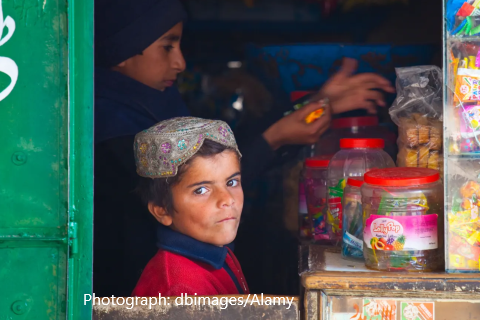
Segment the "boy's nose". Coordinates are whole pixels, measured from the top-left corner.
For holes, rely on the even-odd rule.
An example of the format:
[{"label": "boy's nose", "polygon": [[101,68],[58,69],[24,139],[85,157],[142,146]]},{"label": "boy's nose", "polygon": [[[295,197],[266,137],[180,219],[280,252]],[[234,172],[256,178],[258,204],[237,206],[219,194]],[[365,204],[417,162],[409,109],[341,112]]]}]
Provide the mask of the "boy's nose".
[{"label": "boy's nose", "polygon": [[175,55],[172,65],[173,69],[177,71],[177,73],[180,73],[184,71],[186,67],[186,63],[184,58],[182,52],[179,50],[178,54]]},{"label": "boy's nose", "polygon": [[225,192],[222,192],[219,198],[219,204],[220,208],[227,208],[232,206],[235,202],[235,200],[232,195],[227,191],[223,191]]}]

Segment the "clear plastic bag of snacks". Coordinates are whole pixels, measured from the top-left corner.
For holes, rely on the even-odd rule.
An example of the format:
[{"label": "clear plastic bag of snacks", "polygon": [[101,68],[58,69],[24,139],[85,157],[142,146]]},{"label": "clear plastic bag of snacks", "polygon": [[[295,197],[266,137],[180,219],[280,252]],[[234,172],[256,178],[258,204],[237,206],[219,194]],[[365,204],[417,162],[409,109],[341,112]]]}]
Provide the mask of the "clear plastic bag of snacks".
[{"label": "clear plastic bag of snacks", "polygon": [[396,68],[397,78],[397,97],[389,112],[393,121],[399,126],[397,166],[402,167],[417,167],[428,168],[443,171],[443,111],[442,86],[443,86],[441,69],[435,66],[417,66],[419,67]]}]

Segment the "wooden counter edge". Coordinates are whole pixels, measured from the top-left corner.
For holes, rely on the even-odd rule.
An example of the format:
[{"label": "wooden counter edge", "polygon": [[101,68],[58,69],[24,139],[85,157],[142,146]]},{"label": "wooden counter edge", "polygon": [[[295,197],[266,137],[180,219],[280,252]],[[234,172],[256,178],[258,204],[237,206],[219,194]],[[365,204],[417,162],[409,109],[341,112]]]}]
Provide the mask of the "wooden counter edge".
[{"label": "wooden counter edge", "polygon": [[374,272],[320,272],[307,272],[302,275],[302,284],[306,290],[338,289],[349,290],[386,290],[409,291],[437,291],[467,293],[480,292],[480,274],[458,274],[436,273],[396,273]]}]

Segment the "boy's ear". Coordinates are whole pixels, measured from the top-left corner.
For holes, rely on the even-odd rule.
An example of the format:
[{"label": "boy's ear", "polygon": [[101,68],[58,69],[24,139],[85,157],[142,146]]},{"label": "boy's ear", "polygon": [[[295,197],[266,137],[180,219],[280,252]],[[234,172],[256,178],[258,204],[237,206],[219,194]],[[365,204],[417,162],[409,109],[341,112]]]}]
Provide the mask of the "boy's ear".
[{"label": "boy's ear", "polygon": [[171,225],[173,221],[171,215],[168,214],[164,208],[154,204],[153,202],[149,202],[148,204],[148,208],[150,212],[156,219],[158,221],[162,224],[166,226],[170,226]]}]

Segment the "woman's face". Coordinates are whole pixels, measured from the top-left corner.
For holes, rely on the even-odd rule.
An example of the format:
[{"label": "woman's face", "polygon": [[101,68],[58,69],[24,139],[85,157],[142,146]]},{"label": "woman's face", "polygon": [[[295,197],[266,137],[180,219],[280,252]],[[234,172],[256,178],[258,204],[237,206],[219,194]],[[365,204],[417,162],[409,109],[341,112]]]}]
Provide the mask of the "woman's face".
[{"label": "woman's face", "polygon": [[161,208],[157,207],[152,211],[159,210],[163,211],[160,218],[158,214],[154,214],[160,222],[183,234],[187,235],[197,240],[214,245],[221,246],[231,243],[235,239],[240,220],[244,199],[240,176],[240,166],[238,155],[233,151],[228,150],[211,157],[197,157],[188,165],[188,169],[183,173],[180,181],[172,187],[172,194],[174,209],[173,214],[167,215]]},{"label": "woman's face", "polygon": [[185,67],[185,62],[180,47],[180,43],[182,35],[183,23],[179,23],[163,35],[147,48],[140,54],[132,57],[113,68],[113,69],[134,79],[152,88],[162,91],[173,85],[177,78],[178,74],[184,71]]}]

